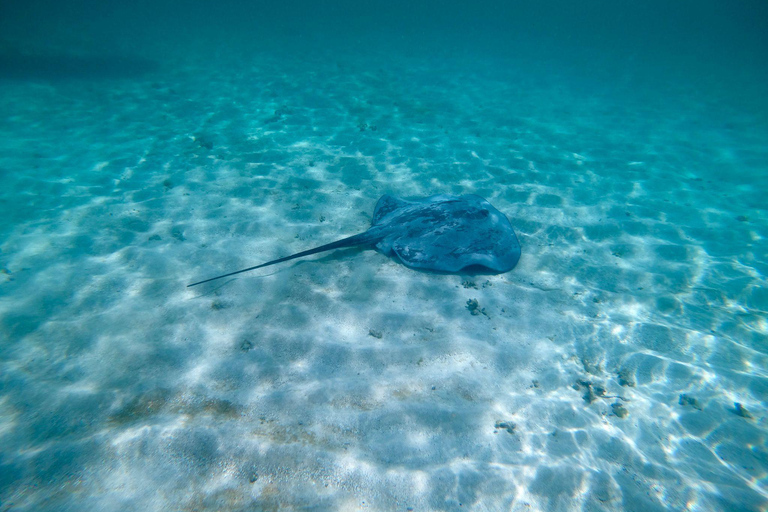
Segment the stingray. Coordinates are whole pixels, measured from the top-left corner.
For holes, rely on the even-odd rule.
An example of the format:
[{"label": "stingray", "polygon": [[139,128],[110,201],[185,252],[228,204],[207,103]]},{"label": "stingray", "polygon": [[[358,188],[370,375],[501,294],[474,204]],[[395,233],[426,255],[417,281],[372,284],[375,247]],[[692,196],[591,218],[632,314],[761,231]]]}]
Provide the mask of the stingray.
[{"label": "stingray", "polygon": [[356,246],[370,246],[387,256],[393,256],[409,268],[420,270],[447,273],[467,272],[504,273],[514,268],[520,258],[521,250],[519,242],[507,217],[478,195],[436,195],[424,198],[408,200],[385,194],[378,201],[375,207],[371,226],[367,231],[321,246],[257,265],[193,283],[189,287],[283,262],[335,249]]}]

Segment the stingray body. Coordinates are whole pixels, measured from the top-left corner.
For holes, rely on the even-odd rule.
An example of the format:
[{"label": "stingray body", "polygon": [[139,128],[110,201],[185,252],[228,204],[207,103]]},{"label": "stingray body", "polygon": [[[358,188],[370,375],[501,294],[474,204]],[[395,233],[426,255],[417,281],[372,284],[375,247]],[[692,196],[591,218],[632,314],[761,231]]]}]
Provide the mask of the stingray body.
[{"label": "stingray body", "polygon": [[190,284],[188,287],[290,260],[334,249],[363,245],[373,246],[383,254],[395,257],[408,267],[421,270],[452,273],[477,269],[492,273],[502,273],[511,270],[518,262],[521,252],[519,242],[507,217],[482,198],[475,195],[437,195],[420,199],[406,200],[390,195],[385,195],[378,200],[374,210],[371,228],[362,233],[305,251],[247,268]]}]

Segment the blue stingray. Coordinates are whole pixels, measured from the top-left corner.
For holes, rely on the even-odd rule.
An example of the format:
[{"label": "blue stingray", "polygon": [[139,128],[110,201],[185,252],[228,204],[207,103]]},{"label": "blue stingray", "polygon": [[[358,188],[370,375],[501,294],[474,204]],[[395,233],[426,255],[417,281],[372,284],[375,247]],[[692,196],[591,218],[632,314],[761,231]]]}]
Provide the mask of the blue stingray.
[{"label": "blue stingray", "polygon": [[520,245],[507,217],[482,198],[475,195],[452,196],[448,195],[436,195],[421,199],[406,200],[390,195],[384,195],[379,199],[374,210],[371,228],[362,233],[311,249],[261,264],[187,285],[189,287],[282,262],[334,249],[364,245],[372,246],[383,254],[396,257],[405,265],[414,269],[451,273],[477,270],[492,273],[501,273],[509,271],[517,264],[521,253]]}]

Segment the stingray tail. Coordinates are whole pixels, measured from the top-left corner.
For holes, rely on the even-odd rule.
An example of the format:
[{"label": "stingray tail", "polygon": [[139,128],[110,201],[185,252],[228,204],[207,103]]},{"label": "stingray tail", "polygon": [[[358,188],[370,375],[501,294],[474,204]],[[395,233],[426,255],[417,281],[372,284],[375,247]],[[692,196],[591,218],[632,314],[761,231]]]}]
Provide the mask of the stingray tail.
[{"label": "stingray tail", "polygon": [[265,267],[279,263],[335,249],[354,246],[374,243],[379,237],[369,229],[368,231],[327,244],[291,255],[254,266],[228,273],[187,285],[187,287],[192,287],[201,284],[238,274]]}]

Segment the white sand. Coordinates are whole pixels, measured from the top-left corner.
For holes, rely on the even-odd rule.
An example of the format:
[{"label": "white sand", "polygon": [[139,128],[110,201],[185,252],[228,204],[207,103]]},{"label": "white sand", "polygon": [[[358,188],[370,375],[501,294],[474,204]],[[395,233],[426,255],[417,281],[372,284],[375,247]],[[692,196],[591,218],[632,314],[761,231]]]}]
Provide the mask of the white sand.
[{"label": "white sand", "polygon": [[[662,88],[638,71],[617,85],[574,69],[473,57],[257,57],[236,67],[182,63],[133,80],[0,81],[0,268],[0,509],[10,511],[73,510],[766,510],[768,401],[768,214],[765,208],[768,126],[765,111],[722,102],[717,91]],[[376,199],[385,192],[408,196],[476,192],[509,216],[524,248],[520,265],[508,274],[476,277],[417,273],[372,250],[343,250],[188,289],[191,282],[320,245],[367,229]],[[473,316],[465,306],[473,298],[487,314]],[[737,415],[733,403],[739,402],[754,418]],[[586,401],[587,387],[606,396]],[[611,404],[620,404],[629,414],[621,419]]]}]

